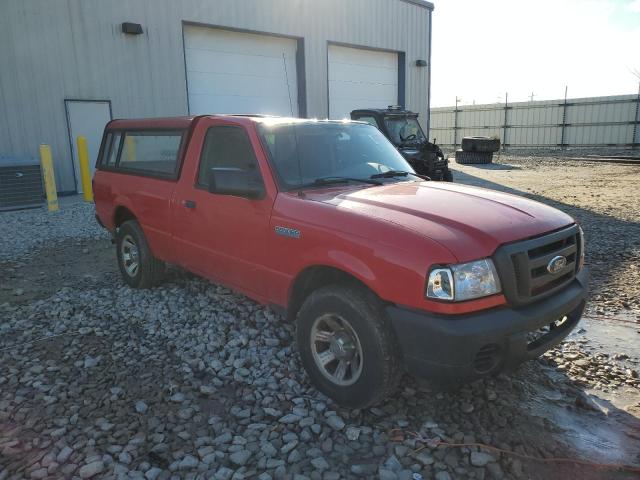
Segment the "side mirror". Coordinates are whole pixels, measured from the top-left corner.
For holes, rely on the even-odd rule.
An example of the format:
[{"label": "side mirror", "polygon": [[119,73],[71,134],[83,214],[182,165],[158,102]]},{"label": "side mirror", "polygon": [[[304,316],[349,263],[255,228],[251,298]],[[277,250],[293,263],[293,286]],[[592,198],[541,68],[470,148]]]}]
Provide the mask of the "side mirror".
[{"label": "side mirror", "polygon": [[214,193],[222,195],[229,195],[252,199],[258,199],[264,196],[264,186],[261,178],[257,170],[251,171],[228,167],[215,167],[210,170],[208,178],[209,182],[208,189],[210,193]]}]

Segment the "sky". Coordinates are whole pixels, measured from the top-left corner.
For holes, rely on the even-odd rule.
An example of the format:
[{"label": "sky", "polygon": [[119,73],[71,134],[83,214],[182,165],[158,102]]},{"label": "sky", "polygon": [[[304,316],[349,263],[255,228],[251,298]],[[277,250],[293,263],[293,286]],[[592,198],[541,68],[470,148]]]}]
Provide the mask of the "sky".
[{"label": "sky", "polygon": [[431,106],[452,106],[458,96],[460,104],[504,102],[506,91],[510,101],[519,101],[536,100],[563,99],[567,85],[569,98],[629,94],[637,94],[640,79],[630,71],[636,69],[640,75],[640,0],[432,0],[435,6],[433,17]]}]

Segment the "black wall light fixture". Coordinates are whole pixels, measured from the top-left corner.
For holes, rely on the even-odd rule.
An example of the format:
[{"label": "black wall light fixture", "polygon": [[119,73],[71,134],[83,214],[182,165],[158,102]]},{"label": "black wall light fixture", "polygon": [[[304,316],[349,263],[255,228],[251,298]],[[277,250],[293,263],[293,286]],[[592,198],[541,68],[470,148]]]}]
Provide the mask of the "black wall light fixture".
[{"label": "black wall light fixture", "polygon": [[141,24],[129,22],[123,22],[122,25],[122,33],[135,35],[139,35],[143,33],[143,30]]},{"label": "black wall light fixture", "polygon": [[418,67],[426,67],[428,65],[426,60],[416,60],[415,65]]}]

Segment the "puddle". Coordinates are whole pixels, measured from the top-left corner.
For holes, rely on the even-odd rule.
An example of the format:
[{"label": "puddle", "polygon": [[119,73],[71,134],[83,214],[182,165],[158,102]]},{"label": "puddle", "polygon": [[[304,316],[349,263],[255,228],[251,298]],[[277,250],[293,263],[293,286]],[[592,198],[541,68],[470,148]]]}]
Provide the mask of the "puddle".
[{"label": "puddle", "polygon": [[[577,407],[574,397],[538,384],[536,393],[526,405],[531,414],[546,419],[559,430],[553,434],[558,440],[567,444],[576,452],[579,458],[605,464],[616,464],[640,466],[640,420],[630,413],[618,408],[598,392],[588,395],[588,399],[592,404],[593,410]],[[562,382],[563,374],[553,369],[544,369],[551,379]]]},{"label": "puddle", "polygon": [[[566,374],[553,368],[544,368],[545,373],[552,380],[547,384],[537,384],[535,393],[526,406],[532,414],[546,419],[558,429],[554,434],[557,439],[568,444],[580,458],[594,462],[640,466],[640,390],[632,387],[623,387],[605,392],[592,389],[584,389],[584,395],[577,390],[560,388],[566,382]],[[636,318],[617,316],[609,318],[583,317],[577,329],[569,336],[568,340],[581,344],[581,348],[593,355],[606,354],[605,362],[636,369],[640,368],[640,324],[634,323]]]},{"label": "puddle", "polygon": [[[599,354],[607,354],[610,363],[622,365],[636,369],[640,369],[640,324],[635,323],[635,318],[630,315],[618,315],[610,318],[604,317],[583,317],[578,327],[567,339],[580,342],[587,351],[594,355]],[[640,390],[633,387],[622,387],[614,390],[604,391],[588,389],[587,393],[598,396],[612,403],[615,407],[623,409],[634,407],[635,415],[640,416]],[[626,358],[619,360],[621,356]]]}]

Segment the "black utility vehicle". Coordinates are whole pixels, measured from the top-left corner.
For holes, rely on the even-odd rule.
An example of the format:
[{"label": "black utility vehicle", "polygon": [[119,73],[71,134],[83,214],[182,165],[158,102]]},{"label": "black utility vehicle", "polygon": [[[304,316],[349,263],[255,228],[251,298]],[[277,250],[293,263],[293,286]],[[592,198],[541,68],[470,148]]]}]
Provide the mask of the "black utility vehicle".
[{"label": "black utility vehicle", "polygon": [[433,180],[452,181],[453,177],[448,165],[448,161],[439,147],[434,143],[429,142],[418,121],[418,114],[395,106],[390,106],[386,109],[359,109],[351,112],[351,119],[366,122],[376,127],[390,140],[418,174],[425,175]]}]

